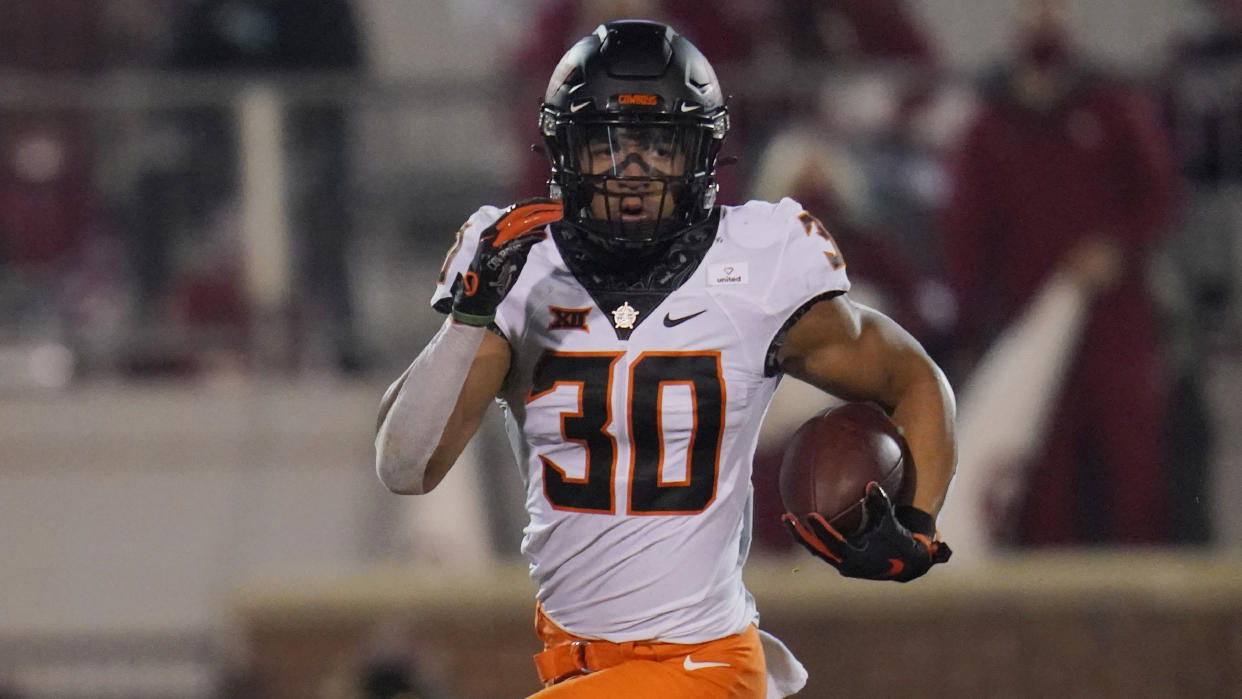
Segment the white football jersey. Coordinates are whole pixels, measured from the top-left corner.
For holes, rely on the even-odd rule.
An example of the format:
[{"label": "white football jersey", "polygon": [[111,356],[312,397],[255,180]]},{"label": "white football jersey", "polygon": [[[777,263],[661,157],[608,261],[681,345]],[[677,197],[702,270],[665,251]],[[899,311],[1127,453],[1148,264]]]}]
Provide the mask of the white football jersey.
[{"label": "white football jersey", "polygon": [[[749,549],[752,462],[760,425],[780,377],[764,369],[768,349],[788,319],[817,296],[849,289],[843,259],[829,233],[795,201],[784,198],[778,203],[756,201],[722,209],[714,240],[694,272],[652,309],[640,311],[623,295],[603,308],[570,270],[551,235],[533,246],[519,279],[499,307],[495,322],[512,347],[512,368],[501,395],[513,451],[526,483],[526,506],[530,517],[523,543],[544,613],[573,634],[612,641],[654,640],[696,644],[740,632],[757,619],[754,601],[743,585],[741,572]],[[452,281],[467,269],[481,232],[502,213],[486,206],[470,217],[433,297],[432,304],[450,298]]]}]

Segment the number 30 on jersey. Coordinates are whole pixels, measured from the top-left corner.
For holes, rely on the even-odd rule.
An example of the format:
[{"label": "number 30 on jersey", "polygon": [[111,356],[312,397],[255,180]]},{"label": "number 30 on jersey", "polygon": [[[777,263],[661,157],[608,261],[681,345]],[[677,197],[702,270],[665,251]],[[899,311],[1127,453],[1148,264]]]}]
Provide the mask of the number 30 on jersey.
[{"label": "number 30 on jersey", "polygon": [[[724,416],[725,392],[719,352],[644,352],[630,365],[627,402],[631,460],[629,467],[627,513],[641,515],[695,514],[704,510],[715,498]],[[554,508],[589,513],[615,513],[613,483],[618,454],[616,438],[607,431],[612,422],[611,395],[616,365],[624,353],[604,352],[548,352],[537,363],[527,403],[564,386],[577,390],[579,411],[560,413],[561,432],[564,440],[583,446],[586,456],[586,477],[571,478],[554,462],[541,455],[545,495]],[[664,477],[666,455],[662,416],[664,391],[671,386],[685,387],[694,405],[684,477],[674,481]]]}]

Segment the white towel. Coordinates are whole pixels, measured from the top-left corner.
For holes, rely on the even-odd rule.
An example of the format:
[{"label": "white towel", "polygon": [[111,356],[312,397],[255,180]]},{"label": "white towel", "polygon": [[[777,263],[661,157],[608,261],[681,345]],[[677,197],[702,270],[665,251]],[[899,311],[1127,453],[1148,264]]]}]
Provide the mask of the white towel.
[{"label": "white towel", "polygon": [[767,699],[779,699],[795,694],[804,687],[808,678],[808,673],[804,667],[792,653],[778,638],[762,630],[758,630],[764,654],[767,674]]}]

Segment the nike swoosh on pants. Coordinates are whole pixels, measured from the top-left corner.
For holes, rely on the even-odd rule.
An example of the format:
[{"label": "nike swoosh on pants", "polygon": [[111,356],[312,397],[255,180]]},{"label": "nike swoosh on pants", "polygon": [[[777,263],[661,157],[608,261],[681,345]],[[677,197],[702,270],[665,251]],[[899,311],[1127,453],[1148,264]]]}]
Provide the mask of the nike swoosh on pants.
[{"label": "nike swoosh on pants", "polygon": [[692,661],[691,657],[688,655],[684,657],[683,668],[688,671],[692,671],[712,667],[730,667],[730,663],[707,661],[700,662]]}]

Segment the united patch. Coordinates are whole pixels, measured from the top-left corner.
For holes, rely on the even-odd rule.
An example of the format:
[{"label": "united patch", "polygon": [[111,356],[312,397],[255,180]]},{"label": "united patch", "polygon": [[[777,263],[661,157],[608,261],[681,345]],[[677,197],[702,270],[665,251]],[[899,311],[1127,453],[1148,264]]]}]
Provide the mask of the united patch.
[{"label": "united patch", "polygon": [[720,264],[710,265],[707,270],[707,282],[710,286],[733,285],[749,284],[748,267],[747,263],[740,263]]}]

